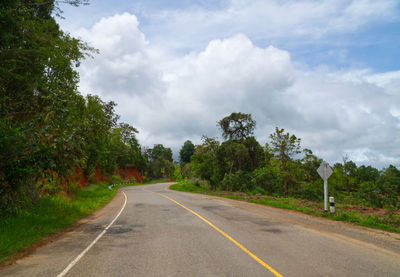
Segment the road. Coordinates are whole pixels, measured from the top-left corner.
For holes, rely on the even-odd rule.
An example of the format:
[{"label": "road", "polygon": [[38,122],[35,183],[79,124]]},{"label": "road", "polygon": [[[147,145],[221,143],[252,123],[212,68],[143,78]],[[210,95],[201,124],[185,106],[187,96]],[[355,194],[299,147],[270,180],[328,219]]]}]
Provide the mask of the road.
[{"label": "road", "polygon": [[54,239],[49,243],[13,264],[0,269],[0,276],[181,276],[400,276],[400,235],[312,217],[293,212],[232,200],[167,190],[168,184],[160,184],[123,188],[106,207],[85,220],[85,224]]}]

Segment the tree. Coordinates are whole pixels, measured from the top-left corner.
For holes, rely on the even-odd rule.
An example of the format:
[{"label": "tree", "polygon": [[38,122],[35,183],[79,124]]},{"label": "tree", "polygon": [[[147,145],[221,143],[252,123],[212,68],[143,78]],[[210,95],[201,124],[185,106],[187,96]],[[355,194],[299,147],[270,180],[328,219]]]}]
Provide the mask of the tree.
[{"label": "tree", "polygon": [[350,191],[355,191],[357,190],[356,175],[357,170],[357,166],[354,162],[350,160],[349,162],[347,158],[345,158],[343,159],[344,165],[343,163],[344,177],[345,177],[344,180],[345,184],[344,185],[347,190],[348,193],[352,192]]},{"label": "tree", "polygon": [[102,101],[99,97],[88,95],[85,99],[78,90],[79,74],[76,69],[85,57],[96,51],[85,43],[60,30],[55,17],[60,15],[59,3],[67,3],[75,6],[87,4],[87,0],[48,0],[5,0],[0,3],[0,158],[0,216],[14,213],[26,202],[36,199],[38,195],[54,194],[60,190],[69,191],[69,182],[76,168],[82,169],[88,178],[97,166],[109,173],[117,166],[145,164],[140,150],[140,146],[134,135],[138,132],[134,127],[124,124],[117,125],[118,117],[114,112],[115,103]]},{"label": "tree", "polygon": [[172,157],[172,151],[170,148],[166,148],[161,144],[157,144],[151,149],[147,149],[146,153],[149,164],[149,172],[151,176],[155,178],[159,178],[169,176],[167,177],[172,177],[174,168]]},{"label": "tree", "polygon": [[217,124],[222,131],[222,135],[225,139],[232,140],[243,140],[247,138],[253,134],[255,128],[256,122],[251,118],[251,114],[245,114],[240,112],[238,113],[233,113],[219,121]]},{"label": "tree", "polygon": [[248,152],[249,156],[249,170],[252,171],[259,167],[263,162],[264,160],[264,150],[254,136],[252,136],[247,138],[242,142],[243,144],[246,148]]},{"label": "tree", "polygon": [[314,155],[312,151],[309,149],[304,149],[303,152],[305,155],[301,161],[301,166],[304,172],[304,181],[307,182],[319,181],[321,179],[317,171],[317,169],[320,165],[322,161],[323,160]]},{"label": "tree", "polygon": [[[9,189],[0,191],[0,199],[9,199],[0,203],[0,210],[8,209],[2,204],[10,200],[6,206],[15,207],[34,194],[26,191],[33,191],[35,182],[41,179],[50,178],[57,175],[59,179],[63,179],[72,171],[74,163],[82,161],[82,135],[83,120],[78,115],[84,106],[84,99],[77,91],[79,75],[76,69],[82,59],[93,50],[81,41],[60,30],[54,16],[58,1],[18,0],[3,0],[0,5],[0,116],[2,120],[0,128],[6,132],[1,142],[0,157],[7,157],[7,168],[14,168],[15,175],[0,169],[0,185]],[[77,5],[87,1],[72,0],[65,3]],[[4,145],[9,145],[12,141],[16,141],[12,149],[7,149]],[[52,182],[52,190],[56,191],[55,186]],[[24,170],[26,174],[19,174]]]},{"label": "tree", "polygon": [[219,147],[219,143],[216,139],[204,136],[202,138],[203,144],[195,146],[195,152],[191,159],[192,170],[195,176],[199,177],[206,180],[210,182],[213,190],[215,190],[219,179],[217,175],[217,161],[216,154]]},{"label": "tree", "polygon": [[222,143],[218,149],[216,153],[217,154],[218,168],[222,175],[235,173],[235,172],[240,170],[245,171],[249,171],[251,165],[250,160],[249,154],[245,146],[238,142],[229,140]]},{"label": "tree", "polygon": [[195,151],[195,147],[193,143],[189,140],[187,140],[182,147],[179,153],[180,157],[180,161],[182,164],[185,163],[189,163],[191,158]]},{"label": "tree", "polygon": [[379,176],[379,170],[370,166],[366,166],[362,165],[360,167],[356,168],[356,183],[361,184],[359,183],[366,182],[375,182],[378,180]]},{"label": "tree", "polygon": [[274,155],[280,162],[280,166],[283,182],[283,187],[285,196],[289,195],[288,194],[288,178],[289,180],[288,164],[292,159],[294,155],[300,153],[300,139],[295,136],[288,133],[284,134],[284,129],[280,129],[276,126],[275,133],[270,135],[271,143],[272,146],[271,149],[273,151]]},{"label": "tree", "polygon": [[384,205],[390,206],[396,208],[398,201],[399,201],[398,196],[400,192],[400,170],[391,164],[389,167],[383,170],[380,177],[378,181],[379,194],[383,197],[382,201]]}]

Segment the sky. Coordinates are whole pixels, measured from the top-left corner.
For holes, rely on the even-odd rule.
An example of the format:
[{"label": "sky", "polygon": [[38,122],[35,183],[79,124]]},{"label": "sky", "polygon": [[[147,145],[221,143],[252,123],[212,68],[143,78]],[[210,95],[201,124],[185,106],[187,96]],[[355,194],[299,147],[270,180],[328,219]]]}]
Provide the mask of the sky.
[{"label": "sky", "polygon": [[391,164],[400,167],[400,0],[239,0],[180,0],[170,1],[154,0],[138,1],[116,0],[92,0],[89,6],[74,7],[62,5],[64,20],[58,19],[61,28],[99,50],[99,54],[85,60],[78,69],[81,78],[79,88],[82,94],[95,94],[107,101],[112,100],[118,104],[116,111],[123,121],[139,129],[138,139],[141,145],[151,147],[158,142],[173,149],[175,158],[186,139],[200,145],[202,135],[222,139],[216,122],[234,112],[250,113],[256,122],[255,136],[262,146],[269,141],[269,135],[278,127],[301,138],[301,146],[312,150],[314,154],[332,164],[342,161],[344,156],[360,165],[371,165],[383,169]]}]

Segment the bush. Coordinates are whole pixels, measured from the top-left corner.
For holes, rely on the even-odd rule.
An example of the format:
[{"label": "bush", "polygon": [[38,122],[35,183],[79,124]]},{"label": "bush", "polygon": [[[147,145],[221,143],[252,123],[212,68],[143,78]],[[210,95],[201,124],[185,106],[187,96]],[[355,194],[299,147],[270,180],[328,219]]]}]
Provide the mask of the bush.
[{"label": "bush", "polygon": [[115,175],[114,174],[111,178],[111,180],[109,182],[110,185],[117,184],[121,183],[123,181],[120,179],[121,178]]},{"label": "bush", "polygon": [[67,189],[67,193],[74,194],[77,192],[78,188],[78,183],[74,182],[70,182]]},{"label": "bush", "polygon": [[23,131],[23,126],[16,126],[10,119],[0,118],[0,217],[9,215],[16,214],[21,207],[27,195],[24,195],[24,188],[29,187],[29,184],[32,184],[33,174],[32,175],[34,162],[29,151],[30,144]]},{"label": "bush", "polygon": [[321,181],[311,181],[313,182],[303,183],[301,187],[298,191],[294,193],[294,196],[305,199],[315,201],[319,201],[323,200],[324,196],[324,187]]},{"label": "bush", "polygon": [[183,180],[183,178],[181,172],[181,168],[178,164],[178,166],[175,166],[173,174],[173,180],[179,182]]},{"label": "bush", "polygon": [[240,170],[236,172],[229,174],[225,174],[222,184],[225,188],[225,190],[230,191],[240,191],[245,192],[252,191],[255,187],[253,183],[251,182],[250,178],[250,174]]},{"label": "bush", "polygon": [[268,166],[260,168],[257,169],[253,171],[251,181],[253,186],[262,188],[267,194],[282,193],[282,181],[278,173],[275,168],[269,165]]},{"label": "bush", "polygon": [[256,187],[252,192],[252,194],[258,194],[265,195],[267,194],[265,190],[264,189],[260,187]]},{"label": "bush", "polygon": [[210,188],[210,186],[208,182],[208,181],[198,178],[192,178],[190,182],[194,185],[198,187],[209,188]]},{"label": "bush", "polygon": [[191,163],[187,163],[182,166],[181,167],[181,173],[183,178],[188,177],[186,178],[191,178],[192,176],[192,174]]}]

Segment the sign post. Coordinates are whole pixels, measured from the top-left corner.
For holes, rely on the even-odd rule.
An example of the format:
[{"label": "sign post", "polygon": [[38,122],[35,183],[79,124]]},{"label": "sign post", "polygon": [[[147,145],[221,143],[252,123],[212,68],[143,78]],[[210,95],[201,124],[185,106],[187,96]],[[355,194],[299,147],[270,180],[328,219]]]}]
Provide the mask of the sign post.
[{"label": "sign post", "polygon": [[324,182],[324,209],[326,213],[328,210],[328,183],[327,181],[333,172],[332,168],[331,168],[327,162],[323,161],[317,170],[318,174],[320,175]]}]

